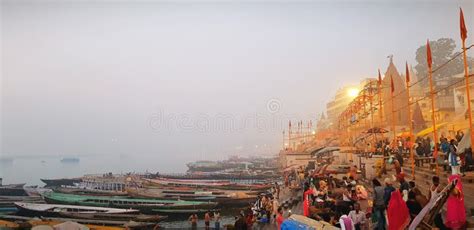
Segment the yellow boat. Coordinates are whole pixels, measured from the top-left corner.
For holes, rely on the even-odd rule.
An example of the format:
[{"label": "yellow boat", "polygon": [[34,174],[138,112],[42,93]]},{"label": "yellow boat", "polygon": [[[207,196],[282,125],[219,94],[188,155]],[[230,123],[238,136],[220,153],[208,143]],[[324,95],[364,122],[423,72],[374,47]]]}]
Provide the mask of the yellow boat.
[{"label": "yellow boat", "polygon": [[90,230],[123,230],[126,228],[122,227],[108,226],[91,225],[87,224],[86,223],[87,228],[88,226]]},{"label": "yellow boat", "polygon": [[4,220],[0,220],[0,227],[5,228],[12,229],[16,229],[20,227],[21,226],[17,223],[9,221]]},{"label": "yellow boat", "polygon": [[[32,220],[28,221],[32,226],[32,227],[40,225],[47,225],[52,226],[57,225],[63,223],[59,221],[49,220]],[[125,228],[124,227],[108,226],[95,225],[87,224],[83,224],[86,226],[91,230],[125,230]],[[0,226],[2,226],[1,223]]]}]

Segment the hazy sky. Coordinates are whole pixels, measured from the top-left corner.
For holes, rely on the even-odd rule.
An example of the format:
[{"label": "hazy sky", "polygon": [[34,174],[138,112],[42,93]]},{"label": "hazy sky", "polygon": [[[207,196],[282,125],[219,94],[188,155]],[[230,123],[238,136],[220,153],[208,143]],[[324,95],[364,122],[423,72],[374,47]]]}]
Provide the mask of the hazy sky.
[{"label": "hazy sky", "polygon": [[315,119],[338,88],[348,83],[357,83],[361,78],[375,75],[378,68],[385,69],[388,63],[387,55],[393,54],[396,66],[403,67],[405,60],[414,65],[415,50],[429,38],[453,37],[459,44],[459,6],[463,7],[469,32],[468,44],[472,44],[474,31],[474,1],[372,1],[256,2],[192,3],[184,1],[177,3],[146,3],[139,1],[103,1],[99,4],[88,1],[3,1],[1,6],[2,142],[1,154],[10,155],[111,154],[160,155],[165,161],[202,159],[205,155],[216,159],[231,154],[276,153],[282,142],[282,125],[286,126],[288,118],[299,119]]}]

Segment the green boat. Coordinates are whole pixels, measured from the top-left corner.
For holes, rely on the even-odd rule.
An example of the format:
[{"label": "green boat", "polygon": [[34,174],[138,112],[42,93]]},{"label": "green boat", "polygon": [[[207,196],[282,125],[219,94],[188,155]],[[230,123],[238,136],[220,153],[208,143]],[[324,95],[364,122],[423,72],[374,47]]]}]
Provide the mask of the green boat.
[{"label": "green boat", "polygon": [[181,210],[207,210],[215,208],[217,206],[217,202],[201,201],[166,200],[129,198],[110,196],[88,196],[51,192],[43,194],[44,199],[47,203],[56,204],[78,205],[85,206],[103,207],[120,208],[126,208],[137,209],[144,213],[152,213],[153,209],[168,210],[172,213],[174,211],[178,212]]},{"label": "green boat", "polygon": [[211,209],[213,210],[205,209],[186,209],[178,210],[160,209],[153,209],[152,211],[156,213],[165,214],[187,214],[185,215],[192,214],[202,214],[208,212],[215,212],[220,210],[218,209]]}]

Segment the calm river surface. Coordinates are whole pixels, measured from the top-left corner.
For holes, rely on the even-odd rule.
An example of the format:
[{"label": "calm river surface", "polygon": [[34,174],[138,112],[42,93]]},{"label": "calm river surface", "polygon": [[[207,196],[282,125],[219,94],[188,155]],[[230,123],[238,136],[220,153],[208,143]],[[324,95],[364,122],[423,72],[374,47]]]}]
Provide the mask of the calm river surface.
[{"label": "calm river surface", "polygon": [[4,158],[0,159],[0,177],[3,178],[3,184],[18,183],[26,183],[29,185],[44,185],[39,178],[57,178],[78,177],[87,174],[102,174],[110,172],[117,173],[138,172],[142,173],[147,171],[151,173],[161,172],[164,173],[181,173],[187,171],[186,163],[190,161],[179,159],[173,159],[163,160],[163,157],[153,156],[144,157],[140,156],[122,156],[101,155],[97,156],[88,156],[80,157],[79,163],[61,163],[62,157],[26,157]]}]

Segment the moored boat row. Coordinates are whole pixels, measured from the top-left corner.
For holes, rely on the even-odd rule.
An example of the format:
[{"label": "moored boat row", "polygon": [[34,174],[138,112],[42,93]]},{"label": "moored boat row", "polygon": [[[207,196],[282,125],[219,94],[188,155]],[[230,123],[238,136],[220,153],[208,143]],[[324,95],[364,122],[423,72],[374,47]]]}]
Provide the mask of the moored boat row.
[{"label": "moored boat row", "polygon": [[152,199],[126,198],[121,197],[99,196],[84,196],[80,195],[66,194],[52,192],[44,194],[44,199],[47,203],[58,204],[76,205],[87,206],[100,207],[123,208],[128,208],[137,209],[144,213],[152,213],[154,209],[167,209],[171,210],[188,209],[211,209],[216,207],[218,203],[207,201],[194,201],[174,200]]},{"label": "moored boat row", "polygon": [[41,179],[47,185],[43,188],[36,186],[25,186],[24,184],[12,185],[8,187],[23,190],[24,194],[20,196],[8,196],[4,202],[8,214],[0,215],[0,220],[30,223],[34,217],[41,218],[41,224],[52,226],[69,221],[89,225],[99,224],[121,228],[131,223],[137,223],[136,228],[141,229],[158,226],[156,224],[169,217],[173,220],[181,220],[195,214],[213,213],[218,211],[229,212],[235,208],[241,208],[255,201],[258,195],[270,188],[272,181],[269,177],[247,171],[243,174],[235,170],[225,172],[215,172],[211,174],[189,173],[182,177],[175,177],[157,173],[134,174],[136,173],[118,174],[108,173],[104,174],[86,175],[79,178]]}]

